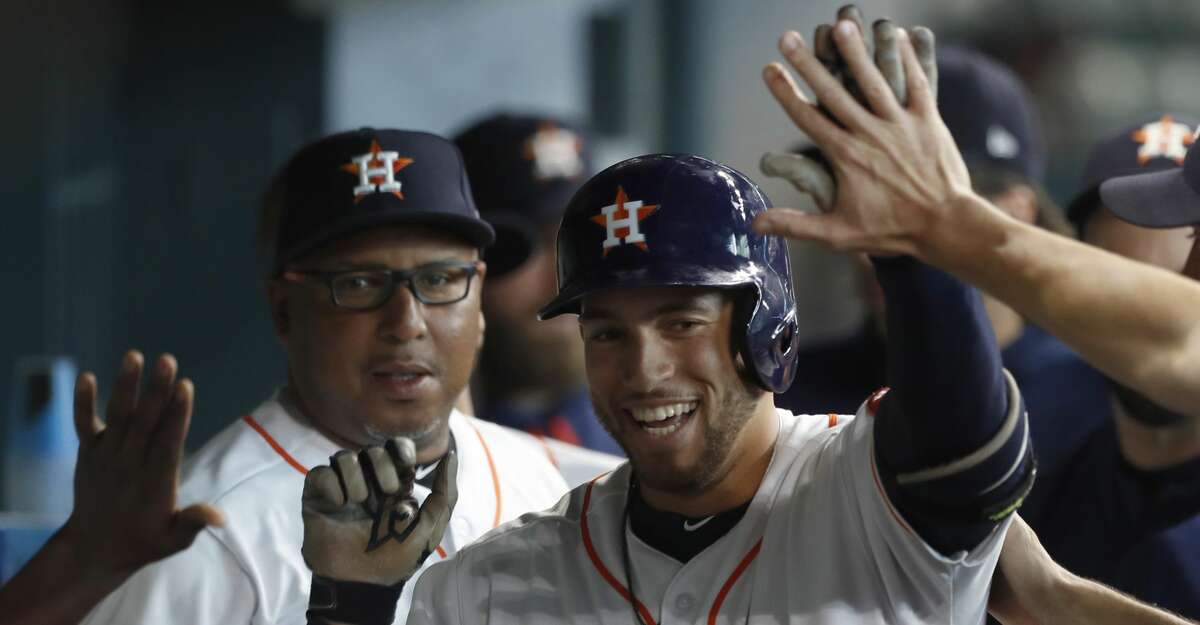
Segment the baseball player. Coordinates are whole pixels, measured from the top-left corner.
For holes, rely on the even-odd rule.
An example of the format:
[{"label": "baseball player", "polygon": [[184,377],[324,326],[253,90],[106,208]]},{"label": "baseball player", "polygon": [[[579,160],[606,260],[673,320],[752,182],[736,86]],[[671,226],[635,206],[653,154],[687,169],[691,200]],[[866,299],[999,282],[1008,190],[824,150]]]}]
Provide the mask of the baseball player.
[{"label": "baseball player", "polygon": [[[428,571],[418,582],[409,623],[544,622],[730,622],[746,620],[832,622],[980,622],[1007,519],[1032,482],[1034,471],[1020,395],[1000,367],[998,351],[977,295],[952,278],[907,258],[874,259],[888,300],[890,393],[876,393],[855,415],[796,415],[775,409],[772,394],[789,386],[795,352],[795,306],[784,242],[752,231],[751,224],[770,204],[741,173],[699,157],[652,155],[622,162],[593,177],[573,198],[559,231],[559,294],[541,314],[579,313],[591,394],[599,416],[629,454],[630,463],[573,492],[549,512],[525,516]],[[312,472],[306,490],[306,559],[320,576],[379,585],[403,583],[427,550],[454,496],[448,488],[414,516],[403,499],[408,464],[380,453],[356,474],[331,465]],[[375,554],[362,552],[363,530],[373,525],[344,484],[357,484],[381,473],[392,476],[374,499],[399,498],[403,529]],[[914,101],[930,97],[926,85],[909,86]],[[345,524],[332,532],[330,518]]]},{"label": "baseball player", "polygon": [[[368,129],[332,135],[301,149],[280,173],[264,207],[265,228],[272,240],[267,288],[274,326],[288,356],[287,386],[209,442],[185,464],[180,502],[211,502],[225,512],[225,527],[205,529],[187,551],[141,570],[92,612],[86,623],[302,623],[313,580],[301,557],[302,521],[297,504],[308,470],[342,449],[358,449],[400,434],[413,441],[413,497],[423,499],[434,479],[451,480],[470,490],[431,549],[429,563],[446,558],[494,527],[522,513],[552,505],[568,488],[539,445],[522,433],[467,417],[451,408],[465,387],[483,332],[478,291],[486,270],[478,254],[493,238],[492,228],[477,215],[459,154],[451,142],[427,133]],[[338,466],[357,467],[355,454],[337,455]],[[408,595],[403,596],[397,618],[402,622]],[[452,450],[458,462],[443,461]]]}]

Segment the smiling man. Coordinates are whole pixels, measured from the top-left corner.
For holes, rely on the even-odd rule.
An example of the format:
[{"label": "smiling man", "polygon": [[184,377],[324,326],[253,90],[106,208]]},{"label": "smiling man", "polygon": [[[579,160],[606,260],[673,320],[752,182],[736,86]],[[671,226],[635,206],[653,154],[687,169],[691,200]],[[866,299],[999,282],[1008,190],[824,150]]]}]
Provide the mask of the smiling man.
[{"label": "smiling man", "polygon": [[[405,452],[413,463],[411,497],[420,502],[437,478],[459,483],[475,495],[457,507],[445,533],[431,548],[430,561],[445,558],[499,524],[526,511],[551,506],[568,488],[537,443],[522,433],[468,417],[453,409],[467,383],[483,333],[479,290],[487,269],[478,254],[494,238],[492,228],[478,217],[458,151],[449,141],[424,132],[366,129],[329,136],[300,150],[279,174],[264,204],[262,231],[269,268],[266,284],[272,319],[287,356],[288,380],[275,395],[213,439],[185,464],[180,502],[211,502],[225,511],[226,526],[204,530],[190,549],[140,571],[92,613],[86,623],[215,623],[248,624],[303,623],[310,585],[330,609],[338,603],[337,587],[311,576],[301,556],[302,522],[298,504],[308,468],[332,461],[340,467],[358,467],[357,450],[400,435],[415,443]],[[402,623],[408,597],[393,596]],[[388,518],[376,517],[386,530]]]}]

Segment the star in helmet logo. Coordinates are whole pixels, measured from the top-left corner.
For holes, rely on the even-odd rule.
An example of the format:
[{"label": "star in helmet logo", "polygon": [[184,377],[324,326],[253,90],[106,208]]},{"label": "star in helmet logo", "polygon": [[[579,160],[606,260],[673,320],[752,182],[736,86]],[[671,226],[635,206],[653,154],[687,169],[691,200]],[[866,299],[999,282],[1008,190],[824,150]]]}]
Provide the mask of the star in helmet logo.
[{"label": "star in helmet logo", "polygon": [[1159,121],[1147,124],[1132,133],[1131,137],[1135,142],[1140,144],[1137,157],[1140,164],[1144,165],[1153,158],[1169,158],[1182,165],[1188,149],[1195,142],[1195,136],[1189,126],[1175,122],[1170,115],[1164,115]]},{"label": "star in helmet logo", "polygon": [[630,201],[622,187],[619,186],[614,204],[603,207],[600,214],[590,217],[591,221],[606,228],[607,236],[602,245],[602,256],[606,257],[612,249],[623,244],[632,244],[644,251],[649,251],[645,235],[640,230],[639,225],[641,221],[658,209],[660,205],[644,205],[641,200]]},{"label": "star in helmet logo", "polygon": [[353,188],[355,204],[366,195],[375,192],[389,192],[403,201],[404,197],[401,191],[401,183],[395,179],[395,174],[413,162],[411,158],[401,157],[396,151],[383,151],[377,140],[373,140],[369,152],[353,157],[350,162],[339,167],[345,172],[359,176],[359,184]]}]

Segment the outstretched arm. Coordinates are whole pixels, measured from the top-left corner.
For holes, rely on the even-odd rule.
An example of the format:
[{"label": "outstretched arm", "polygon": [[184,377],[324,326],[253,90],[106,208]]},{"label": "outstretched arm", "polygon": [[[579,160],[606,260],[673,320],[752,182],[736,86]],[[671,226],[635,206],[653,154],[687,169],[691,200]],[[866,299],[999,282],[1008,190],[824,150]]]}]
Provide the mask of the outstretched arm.
[{"label": "outstretched arm", "polygon": [[[888,383],[892,391],[884,398],[875,425],[875,448],[881,480],[891,499],[927,543],[945,554],[973,548],[1012,510],[1031,484],[1033,472],[1020,396],[1002,373],[998,348],[978,293],[955,278],[908,256],[873,259],[887,301]],[[820,59],[806,48],[796,32],[784,35],[779,48],[817,95],[823,109],[804,104],[805,112],[825,122],[811,135],[830,157],[834,175],[833,214],[846,202],[874,202],[884,192],[872,161],[891,157],[889,143],[870,143],[891,133],[895,140],[936,140],[944,128],[926,128],[922,111],[936,110],[932,85],[921,65],[932,65],[932,36],[928,36],[924,50],[931,62],[921,63],[901,32],[885,20],[875,23],[877,49],[873,60],[854,20],[842,18],[833,29],[833,40],[862,97],[854,97]],[[961,159],[946,159],[939,193],[950,194],[971,186]],[[783,85],[794,87],[780,67],[768,70]],[[906,92],[907,106],[898,99]]]},{"label": "outstretched arm", "polygon": [[68,521],[15,577],[0,590],[0,623],[28,625],[68,625],[80,622],[97,604],[141,567],[187,548],[204,527],[223,523],[221,513],[208,505],[194,505],[179,511],[176,506],[180,460],[191,415],[194,390],[190,380],[177,380],[177,363],[169,354],[158,359],[144,392],[139,391],[144,359],[139,352],[128,352],[125,357],[107,411],[107,422],[102,422],[96,414],[96,377],[88,371],[78,378],[75,391],[75,423],[80,442],[74,485],[74,508]]},{"label": "outstretched arm", "polygon": [[[909,75],[910,100],[904,107],[890,103],[850,113],[835,124],[816,105],[808,101],[781,65],[772,63],[763,74],[771,92],[799,128],[815,140],[832,162],[837,196],[816,188],[815,197],[828,196],[828,213],[811,215],[788,209],[773,209],[757,219],[759,231],[800,239],[820,241],[836,249],[910,255],[941,268],[985,290],[1068,343],[1097,368],[1169,408],[1200,417],[1200,387],[1193,372],[1200,370],[1200,284],[1165,271],[1146,266],[1016,221],[972,191],[956,147],[931,101],[912,97],[913,76]],[[803,76],[827,110],[848,110],[852,96],[833,81],[828,84]],[[772,172],[789,177],[799,186],[820,187],[810,169],[800,168],[795,175],[781,168]],[[811,54],[784,41],[784,54],[794,63]],[[1185,272],[1200,279],[1200,251],[1194,251]],[[854,79],[862,83],[868,76],[866,67],[849,67]],[[912,50],[906,36],[902,34],[901,49]]]},{"label": "outstretched arm", "polygon": [[1186,625],[1191,622],[1147,605],[1096,582],[1077,577],[1053,561],[1029,526],[1018,515],[1007,532],[989,598],[989,612],[1005,625],[1040,625],[1044,624],[1083,625]]}]

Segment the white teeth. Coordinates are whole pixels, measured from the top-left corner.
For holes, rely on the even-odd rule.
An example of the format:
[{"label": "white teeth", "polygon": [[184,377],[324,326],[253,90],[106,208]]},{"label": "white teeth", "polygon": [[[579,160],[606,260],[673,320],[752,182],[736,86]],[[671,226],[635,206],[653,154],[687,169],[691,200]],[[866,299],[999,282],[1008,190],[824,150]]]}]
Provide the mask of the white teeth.
[{"label": "white teeth", "polygon": [[[675,416],[690,412],[696,408],[698,402],[686,402],[673,404],[664,406],[631,408],[630,411],[636,421],[643,423],[651,423],[665,420]],[[656,428],[668,434],[675,426],[665,428]]]},{"label": "white teeth", "polygon": [[644,427],[643,430],[653,437],[660,437],[665,436],[677,430],[682,426],[682,422],[677,422],[665,427]]}]

